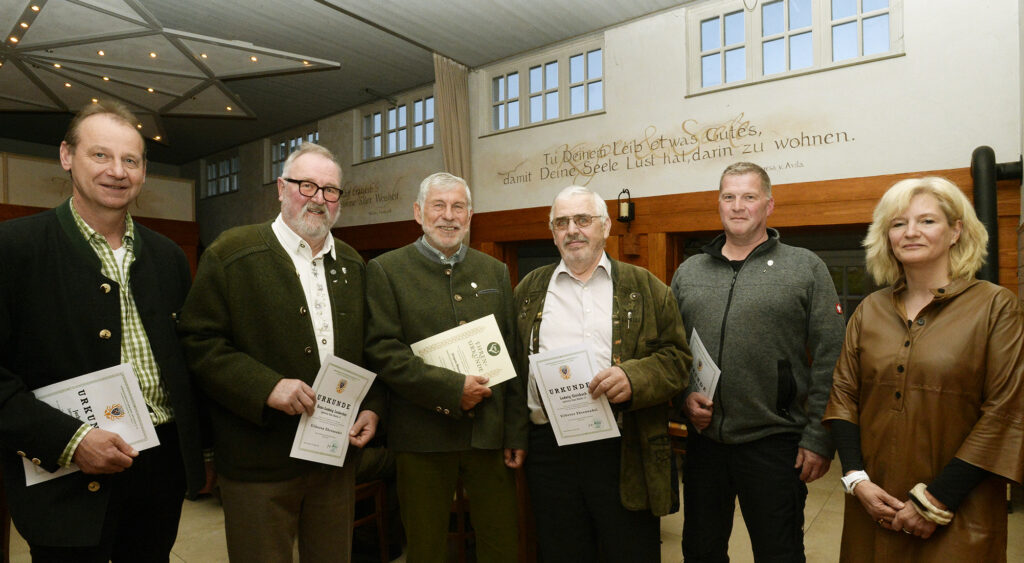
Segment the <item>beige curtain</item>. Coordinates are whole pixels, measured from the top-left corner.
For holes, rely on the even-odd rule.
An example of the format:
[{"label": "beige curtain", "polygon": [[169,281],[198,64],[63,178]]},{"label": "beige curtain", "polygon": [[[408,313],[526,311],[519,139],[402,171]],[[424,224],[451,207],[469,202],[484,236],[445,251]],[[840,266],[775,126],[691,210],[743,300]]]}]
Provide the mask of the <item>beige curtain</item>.
[{"label": "beige curtain", "polygon": [[438,136],[443,153],[445,169],[447,172],[469,180],[470,173],[469,128],[468,71],[467,67],[434,52],[435,84],[435,120]]}]

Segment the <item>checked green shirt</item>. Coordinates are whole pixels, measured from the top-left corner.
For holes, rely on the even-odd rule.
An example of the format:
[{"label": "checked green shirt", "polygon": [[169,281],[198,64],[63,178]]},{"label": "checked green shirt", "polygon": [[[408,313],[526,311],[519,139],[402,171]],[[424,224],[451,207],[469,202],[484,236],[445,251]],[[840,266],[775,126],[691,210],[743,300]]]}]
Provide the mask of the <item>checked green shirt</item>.
[{"label": "checked green shirt", "polygon": [[[130,267],[134,260],[134,224],[130,215],[126,215],[126,226],[122,241],[126,254],[120,264],[106,239],[86,223],[79,214],[72,199],[70,207],[75,222],[83,236],[88,241],[100,260],[102,273],[119,284],[121,326],[122,330],[121,351],[121,361],[131,364],[139,382],[154,425],[165,423],[173,420],[173,412],[160,376],[160,372],[132,295],[130,281]],[[70,464],[75,450],[91,426],[84,423],[71,439],[58,461],[63,466]]]}]

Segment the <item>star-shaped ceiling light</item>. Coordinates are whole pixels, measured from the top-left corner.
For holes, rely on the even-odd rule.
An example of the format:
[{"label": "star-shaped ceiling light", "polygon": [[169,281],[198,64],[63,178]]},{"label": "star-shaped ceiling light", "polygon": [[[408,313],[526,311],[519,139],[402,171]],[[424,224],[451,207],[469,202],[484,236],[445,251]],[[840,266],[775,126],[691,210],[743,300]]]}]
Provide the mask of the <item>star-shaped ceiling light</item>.
[{"label": "star-shaped ceiling light", "polygon": [[0,111],[74,111],[103,97],[124,101],[141,120],[139,127],[145,136],[162,143],[168,142],[159,119],[161,115],[171,116],[256,118],[253,112],[222,80],[337,68],[341,63],[258,47],[248,42],[211,37],[165,28],[137,0],[0,0],[0,30],[8,30],[0,47]]}]

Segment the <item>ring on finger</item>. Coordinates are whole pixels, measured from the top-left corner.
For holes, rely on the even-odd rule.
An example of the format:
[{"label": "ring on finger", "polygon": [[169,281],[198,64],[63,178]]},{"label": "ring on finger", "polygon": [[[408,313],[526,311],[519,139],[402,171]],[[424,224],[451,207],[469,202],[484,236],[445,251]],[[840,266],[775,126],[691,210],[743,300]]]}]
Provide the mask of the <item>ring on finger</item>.
[{"label": "ring on finger", "polygon": [[912,534],[912,532],[906,528],[903,528],[902,531],[907,534],[910,535]]}]

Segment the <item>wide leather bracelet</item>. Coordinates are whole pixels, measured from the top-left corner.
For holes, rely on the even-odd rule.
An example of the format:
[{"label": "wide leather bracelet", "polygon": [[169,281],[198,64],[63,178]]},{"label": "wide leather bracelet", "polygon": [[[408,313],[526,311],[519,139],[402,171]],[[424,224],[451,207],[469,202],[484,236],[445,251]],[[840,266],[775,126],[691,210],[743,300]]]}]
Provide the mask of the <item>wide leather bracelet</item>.
[{"label": "wide leather bracelet", "polygon": [[927,486],[923,483],[918,483],[909,491],[909,496],[916,511],[924,518],[929,521],[939,525],[948,525],[954,517],[954,513],[947,510],[940,509],[929,501],[925,493]]}]

